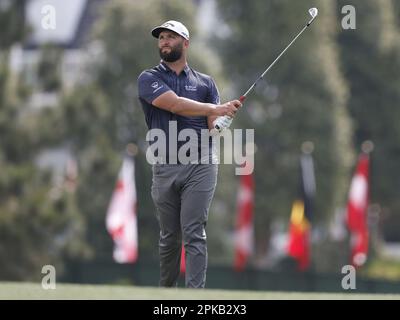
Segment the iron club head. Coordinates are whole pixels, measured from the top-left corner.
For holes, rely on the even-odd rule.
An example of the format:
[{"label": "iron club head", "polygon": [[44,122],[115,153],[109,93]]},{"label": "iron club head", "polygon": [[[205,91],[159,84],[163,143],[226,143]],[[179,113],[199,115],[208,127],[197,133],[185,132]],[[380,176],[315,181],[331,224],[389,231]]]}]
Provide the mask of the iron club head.
[{"label": "iron club head", "polygon": [[318,15],[318,9],[315,7],[309,9],[309,13],[313,19],[314,18]]},{"label": "iron club head", "polygon": [[317,16],[318,14],[318,9],[315,7],[311,8],[308,11],[312,18],[307,24],[307,27],[312,23]]}]

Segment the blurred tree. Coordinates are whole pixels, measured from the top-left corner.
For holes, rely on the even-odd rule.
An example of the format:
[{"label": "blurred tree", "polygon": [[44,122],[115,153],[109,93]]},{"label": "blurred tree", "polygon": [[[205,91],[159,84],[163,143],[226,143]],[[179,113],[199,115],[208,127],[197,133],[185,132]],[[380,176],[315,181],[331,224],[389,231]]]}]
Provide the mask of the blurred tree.
[{"label": "blurred tree", "polygon": [[398,19],[396,22],[397,13],[399,9],[398,1],[386,0],[371,1],[338,1],[339,7],[349,3],[355,7],[357,15],[357,30],[340,30],[339,41],[344,72],[350,88],[349,110],[355,124],[354,145],[360,148],[362,142],[366,140],[373,140],[375,147],[371,155],[371,189],[370,193],[371,201],[380,207],[381,224],[386,240],[391,241],[400,241],[399,231],[400,225],[400,203],[399,199],[400,181],[397,175],[400,161],[400,135],[398,123],[400,116],[400,111],[396,104],[400,102],[400,94],[399,90],[400,78],[398,71],[400,67],[400,37]]},{"label": "blurred tree", "polygon": [[62,50],[53,45],[49,44],[43,47],[40,55],[41,59],[38,65],[38,69],[37,74],[43,91],[48,92],[53,92],[59,90],[61,87],[61,72]]},{"label": "blurred tree", "polygon": [[52,175],[48,171],[40,169],[36,163],[38,153],[46,146],[46,141],[40,139],[41,118],[42,112],[33,112],[27,108],[27,91],[24,87],[18,74],[13,73],[8,64],[10,48],[14,43],[21,41],[25,32],[23,15],[24,1],[15,1],[0,10],[1,21],[0,36],[0,54],[1,58],[0,67],[0,137],[1,141],[0,160],[1,169],[0,184],[0,279],[9,280],[37,280],[43,278],[41,272],[43,265],[50,264],[56,267],[58,274],[62,274],[63,268],[63,259],[81,254],[83,247],[79,244],[84,230],[84,226],[76,207],[73,195],[65,191],[63,185],[55,185]]},{"label": "blurred tree", "polygon": [[0,28],[1,32],[0,43],[0,50],[7,49],[12,45],[18,41],[22,40],[28,31],[28,30],[25,24],[24,13],[25,5],[27,0],[21,0],[13,2],[11,1],[3,3],[0,8]]},{"label": "blurred tree", "polygon": [[[273,68],[245,104],[235,123],[238,128],[255,128],[257,150],[255,171],[256,183],[256,236],[259,256],[264,255],[269,239],[271,222],[277,219],[288,225],[292,202],[295,196],[298,178],[298,160],[301,144],[305,141],[312,141],[315,146],[314,156],[317,184],[317,198],[313,225],[326,226],[334,212],[335,208],[344,206],[350,166],[353,158],[351,143],[351,123],[346,109],[348,93],[346,83],[340,71],[338,49],[336,43],[336,7],[334,3],[325,1],[259,1],[219,0],[219,12],[229,29],[214,40],[219,49],[225,63],[225,70],[232,82],[236,98],[246,90],[249,86],[275,58],[300,30],[310,18],[306,10],[313,6],[318,7],[320,14],[308,31],[304,33]],[[318,268],[318,258],[315,262]]]}]

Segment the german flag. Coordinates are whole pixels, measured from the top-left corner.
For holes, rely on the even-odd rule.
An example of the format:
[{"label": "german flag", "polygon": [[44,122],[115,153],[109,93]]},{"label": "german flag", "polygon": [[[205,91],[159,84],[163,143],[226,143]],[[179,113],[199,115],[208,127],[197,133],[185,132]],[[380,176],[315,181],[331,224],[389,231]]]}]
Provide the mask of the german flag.
[{"label": "german flag", "polygon": [[300,190],[299,195],[293,204],[291,214],[289,231],[288,254],[290,256],[297,260],[299,271],[305,271],[310,266],[310,244],[311,222],[313,199],[315,195],[315,180],[313,160],[311,155],[311,151],[305,152],[304,151],[300,158]]}]

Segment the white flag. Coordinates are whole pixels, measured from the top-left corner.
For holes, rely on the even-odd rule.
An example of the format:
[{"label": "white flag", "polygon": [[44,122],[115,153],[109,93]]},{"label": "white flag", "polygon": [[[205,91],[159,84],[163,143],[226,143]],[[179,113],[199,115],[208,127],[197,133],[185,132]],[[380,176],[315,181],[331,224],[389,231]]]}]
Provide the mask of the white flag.
[{"label": "white flag", "polygon": [[137,228],[136,205],[137,199],[135,181],[134,182],[135,171],[134,162],[132,158],[125,157],[123,161],[122,167],[119,173],[118,180],[107,212],[106,223],[107,229],[114,241],[115,246],[113,256],[115,261],[119,263],[132,263],[136,261],[138,256],[138,237]]}]

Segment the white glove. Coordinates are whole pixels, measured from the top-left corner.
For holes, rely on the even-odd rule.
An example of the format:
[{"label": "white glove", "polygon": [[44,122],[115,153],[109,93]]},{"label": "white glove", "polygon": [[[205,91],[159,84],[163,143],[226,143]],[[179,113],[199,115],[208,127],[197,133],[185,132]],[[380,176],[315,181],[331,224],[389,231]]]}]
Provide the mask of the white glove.
[{"label": "white glove", "polygon": [[228,116],[219,116],[213,123],[212,135],[219,133],[228,128],[229,128],[233,120],[234,119]]}]

